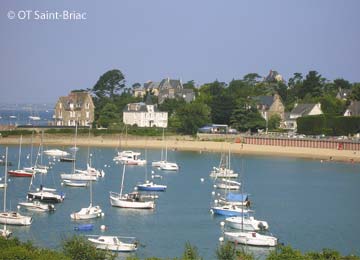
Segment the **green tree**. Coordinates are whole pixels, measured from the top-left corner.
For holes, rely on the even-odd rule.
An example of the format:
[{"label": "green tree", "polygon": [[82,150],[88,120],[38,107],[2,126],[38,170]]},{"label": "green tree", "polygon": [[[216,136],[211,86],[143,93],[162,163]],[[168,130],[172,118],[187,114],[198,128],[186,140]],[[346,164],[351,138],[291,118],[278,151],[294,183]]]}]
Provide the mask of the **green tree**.
[{"label": "green tree", "polygon": [[274,130],[279,128],[280,127],[281,117],[277,114],[272,115],[269,119],[268,123],[268,127],[270,130]]},{"label": "green tree", "polygon": [[256,108],[254,101],[251,99],[245,99],[241,98],[237,100],[237,104],[232,114],[231,118],[231,122],[232,126],[238,130],[242,131],[246,131],[249,130],[253,132],[259,129],[264,129],[266,125],[266,121],[265,120],[261,115]]},{"label": "green tree", "polygon": [[257,83],[260,78],[261,80],[261,76],[259,74],[255,73],[248,73],[250,74],[246,74],[243,78],[243,81],[247,83],[252,86],[253,86]]},{"label": "green tree", "polygon": [[351,94],[350,95],[350,99],[353,100],[360,101],[360,83],[354,83],[352,86]]},{"label": "green tree", "polygon": [[351,87],[351,86],[350,82],[341,78],[336,79],[334,81],[334,85],[335,85],[337,89],[350,89]]},{"label": "green tree", "polygon": [[178,98],[180,99],[165,99],[163,103],[159,105],[159,109],[162,111],[167,111],[168,113],[168,117],[170,118],[176,110],[186,105],[186,103],[184,99],[182,98]]},{"label": "green tree", "polygon": [[235,260],[236,258],[236,250],[233,244],[231,244],[228,240],[226,243],[222,244],[217,248],[216,252],[216,256],[218,260]]},{"label": "green tree", "polygon": [[99,79],[92,89],[91,91],[95,94],[95,96],[99,98],[108,97],[112,100],[116,94],[117,96],[121,90],[125,87],[125,78],[121,71],[117,69],[113,69],[115,70],[110,70],[103,74]]},{"label": "green tree", "polygon": [[195,134],[199,128],[210,122],[210,110],[208,106],[204,104],[193,102],[188,104],[187,104],[176,111],[175,117],[180,123],[179,131],[186,134]]},{"label": "green tree", "polygon": [[83,237],[78,236],[74,236],[71,238],[69,238],[63,241],[62,247],[64,252],[65,256],[72,258],[70,259],[83,260],[112,260],[116,258],[116,254],[114,254],[108,251],[97,250],[90,242]]},{"label": "green tree", "polygon": [[102,127],[109,127],[111,124],[120,122],[119,117],[119,112],[116,110],[118,110],[115,104],[111,103],[107,103],[102,110],[99,117],[98,122]]},{"label": "green tree", "polygon": [[322,95],[324,82],[325,81],[317,71],[309,71],[309,72],[306,76],[305,80],[303,82],[303,86],[299,89],[298,96],[298,97],[302,99],[303,98],[308,94],[312,97],[319,97]]},{"label": "green tree", "polygon": [[199,256],[198,251],[196,247],[191,245],[188,241],[185,245],[185,246],[184,252],[181,259],[184,260],[200,260],[203,258]]},{"label": "green tree", "polygon": [[330,95],[325,95],[320,99],[321,107],[322,110],[324,114],[339,115],[343,115],[346,109],[346,102],[345,102]]}]

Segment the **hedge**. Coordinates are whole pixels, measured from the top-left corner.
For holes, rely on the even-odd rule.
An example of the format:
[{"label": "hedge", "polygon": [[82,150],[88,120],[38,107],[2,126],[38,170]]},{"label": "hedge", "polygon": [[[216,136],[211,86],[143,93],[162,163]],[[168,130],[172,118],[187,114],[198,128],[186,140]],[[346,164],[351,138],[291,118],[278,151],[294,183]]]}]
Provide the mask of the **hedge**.
[{"label": "hedge", "polygon": [[360,117],[347,117],[343,116],[321,115],[317,115],[313,116],[308,116],[297,118],[297,132],[301,134],[312,135],[318,135],[323,134],[331,136],[344,136],[356,134],[360,132]]}]

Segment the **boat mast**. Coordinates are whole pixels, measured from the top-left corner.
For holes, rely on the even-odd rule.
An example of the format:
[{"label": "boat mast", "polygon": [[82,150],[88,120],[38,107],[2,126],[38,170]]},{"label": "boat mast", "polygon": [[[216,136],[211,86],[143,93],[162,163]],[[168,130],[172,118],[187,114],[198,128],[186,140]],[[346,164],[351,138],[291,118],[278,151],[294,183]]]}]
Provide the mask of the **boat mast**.
[{"label": "boat mast", "polygon": [[164,144],[165,140],[164,135],[164,126],[163,128],[162,138],[163,144],[161,150],[161,161],[165,161],[163,159],[164,154],[162,153],[164,153],[163,149],[164,151]]},{"label": "boat mast", "polygon": [[73,174],[75,174],[76,165],[75,167],[76,161],[76,156],[77,148],[76,144],[77,138],[77,118],[75,121],[75,130],[74,145],[74,153],[73,158],[74,156],[73,165]]},{"label": "boat mast", "polygon": [[20,169],[21,154],[22,140],[22,134],[20,138],[19,150],[19,154],[18,165],[18,169]]},{"label": "boat mast", "polygon": [[90,129],[89,127],[88,138],[88,146],[87,161],[87,165],[91,166],[90,155]]},{"label": "boat mast", "polygon": [[92,180],[90,180],[90,206],[91,208],[93,203],[92,194]]},{"label": "boat mast", "polygon": [[33,167],[33,139],[34,131],[32,131],[31,140],[31,144],[30,159],[30,167]]},{"label": "boat mast", "polygon": [[3,208],[4,206],[4,214],[6,211],[6,202],[7,186],[7,174],[8,158],[8,147],[6,147],[5,158],[5,180],[4,195]]},{"label": "boat mast", "polygon": [[122,196],[123,189],[124,183],[125,169],[126,164],[124,163],[122,176],[122,180],[120,190],[120,199]]}]

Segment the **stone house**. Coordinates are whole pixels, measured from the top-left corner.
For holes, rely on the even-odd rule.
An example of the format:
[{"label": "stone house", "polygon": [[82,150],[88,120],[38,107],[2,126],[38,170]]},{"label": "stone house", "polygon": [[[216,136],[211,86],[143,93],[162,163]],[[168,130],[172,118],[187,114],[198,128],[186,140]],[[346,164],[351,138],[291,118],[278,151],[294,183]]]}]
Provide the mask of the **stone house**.
[{"label": "stone house", "polygon": [[350,105],[349,105],[344,114],[344,116],[360,116],[360,101],[351,101]]},{"label": "stone house", "polygon": [[323,114],[320,103],[314,103],[310,104],[296,104],[290,113],[286,113],[285,116],[284,122],[284,126],[283,128],[291,130],[296,130],[297,128],[297,124],[296,119],[300,117],[312,115],[318,115]]},{"label": "stone house", "polygon": [[152,104],[150,95],[148,95],[145,104],[144,102],[136,103],[131,103],[127,104],[123,110],[123,122],[128,125],[136,125],[139,127],[163,127],[163,128],[167,127],[168,121],[168,112],[163,112],[159,111],[156,105]]},{"label": "stone house", "polygon": [[159,90],[158,98],[158,102],[159,104],[163,103],[165,99],[183,98],[187,103],[191,102],[191,101],[195,100],[195,94],[193,90],[191,89],[184,89],[181,80],[176,80],[168,78],[167,79],[163,79],[160,83],[158,88]]},{"label": "stone house", "polygon": [[88,92],[82,91],[84,92],[72,92],[67,96],[63,96],[59,98],[55,106],[55,109],[53,117],[54,121],[54,125],[59,126],[75,126],[77,121],[78,126],[92,127],[91,126],[94,120],[94,111],[95,107],[91,96]]},{"label": "stone house", "polygon": [[272,116],[276,114],[280,116],[281,120],[285,119],[284,118],[284,114],[285,108],[282,101],[280,96],[277,94],[272,95],[274,96],[261,96],[255,97],[255,101],[257,109],[265,120],[269,120]]}]

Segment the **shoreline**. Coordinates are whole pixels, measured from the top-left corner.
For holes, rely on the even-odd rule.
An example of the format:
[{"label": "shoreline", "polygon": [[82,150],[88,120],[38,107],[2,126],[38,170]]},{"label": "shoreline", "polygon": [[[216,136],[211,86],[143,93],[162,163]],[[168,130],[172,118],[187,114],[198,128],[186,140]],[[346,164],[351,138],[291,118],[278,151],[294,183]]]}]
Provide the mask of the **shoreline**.
[{"label": "shoreline", "polygon": [[[286,157],[312,159],[327,161],[331,160],[335,161],[350,162],[360,162],[360,151],[312,148],[259,145],[210,141],[200,141],[185,137],[168,137],[166,142],[168,149],[180,151],[211,152],[228,152],[230,146],[232,153],[238,154],[263,156]],[[158,137],[129,136],[127,140],[119,141],[119,135],[111,135],[107,136],[94,136],[89,139],[88,136],[78,136],[76,141],[78,146],[82,147],[86,147],[90,144],[91,147],[110,147],[135,148],[147,148],[160,149],[164,147],[164,142]],[[74,137],[67,135],[46,135],[44,138],[44,146],[58,146],[59,150],[64,146],[74,146]],[[0,145],[19,145],[19,136],[10,136],[8,137],[0,137]],[[31,144],[31,137],[26,135],[23,139],[22,144],[27,145]],[[40,142],[40,136],[34,136],[33,143],[38,146]]]}]

